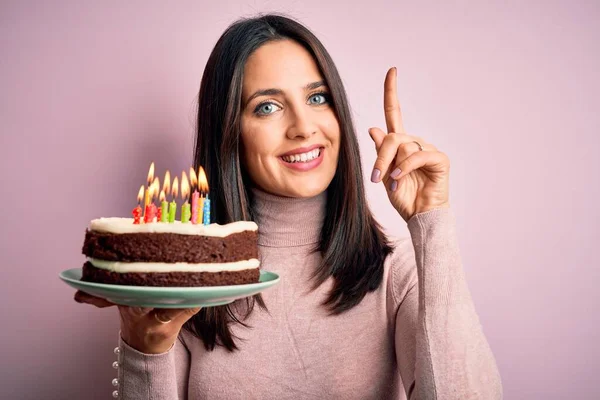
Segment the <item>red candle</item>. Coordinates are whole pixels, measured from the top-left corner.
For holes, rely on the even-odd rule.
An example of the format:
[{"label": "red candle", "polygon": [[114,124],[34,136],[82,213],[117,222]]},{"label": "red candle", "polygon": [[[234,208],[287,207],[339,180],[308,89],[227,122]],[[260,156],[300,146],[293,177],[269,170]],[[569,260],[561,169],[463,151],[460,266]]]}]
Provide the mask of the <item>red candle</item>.
[{"label": "red candle", "polygon": [[145,207],[144,219],[144,223],[151,223],[153,220],[155,216],[155,210],[153,206],[153,204],[150,204]]},{"label": "red candle", "polygon": [[139,204],[138,204],[136,208],[134,208],[132,212],[134,219],[134,224],[140,224],[140,220],[142,212],[142,210]]},{"label": "red candle", "polygon": [[152,223],[156,215],[157,209],[153,201],[154,200],[154,196],[155,184],[151,185],[149,189],[150,193],[150,204],[146,205],[144,217],[144,222],[147,223]]},{"label": "red candle", "polygon": [[153,182],[149,189],[150,202],[146,209],[147,213],[144,217],[144,221],[147,223],[152,223],[157,214],[158,210],[154,202],[155,197],[157,196],[160,189],[160,183],[158,177],[156,177]]},{"label": "red candle", "polygon": [[142,185],[139,190],[137,199],[138,203],[137,207],[133,209],[132,213],[134,218],[134,224],[140,224],[140,220],[142,215],[142,209],[140,205],[141,202],[144,196],[144,185]]}]

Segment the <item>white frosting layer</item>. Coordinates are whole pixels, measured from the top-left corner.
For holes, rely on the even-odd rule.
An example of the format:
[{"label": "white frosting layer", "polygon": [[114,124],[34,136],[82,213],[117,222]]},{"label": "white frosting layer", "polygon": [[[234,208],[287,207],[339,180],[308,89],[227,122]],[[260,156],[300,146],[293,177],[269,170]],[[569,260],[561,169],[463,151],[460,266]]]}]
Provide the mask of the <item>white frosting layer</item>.
[{"label": "white frosting layer", "polygon": [[190,235],[198,235],[216,237],[225,237],[232,234],[247,231],[256,231],[258,228],[255,222],[249,221],[240,221],[222,225],[216,223],[205,226],[201,224],[183,223],[176,221],[173,223],[162,223],[158,222],[143,224],[134,224],[132,218],[114,218],[105,218],[95,219],[90,222],[89,229],[93,231],[119,234],[128,233],[172,233]]},{"label": "white frosting layer", "polygon": [[258,268],[260,264],[259,259],[251,259],[242,261],[227,263],[200,263],[196,264],[186,263],[157,263],[135,262],[124,262],[108,261],[89,258],[87,259],[94,267],[119,273],[133,273],[152,272],[156,273],[163,272],[224,272],[237,271]]}]

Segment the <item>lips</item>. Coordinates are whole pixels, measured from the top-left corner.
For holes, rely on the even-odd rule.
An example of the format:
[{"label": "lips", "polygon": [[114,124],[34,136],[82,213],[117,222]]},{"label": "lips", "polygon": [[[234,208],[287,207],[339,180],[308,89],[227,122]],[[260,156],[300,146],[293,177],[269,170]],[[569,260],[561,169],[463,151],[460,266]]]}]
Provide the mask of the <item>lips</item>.
[{"label": "lips", "polygon": [[318,145],[308,147],[298,148],[283,155],[279,156],[280,161],[287,167],[293,170],[306,172],[319,166],[323,160],[325,149],[322,145]]},{"label": "lips", "polygon": [[297,148],[293,150],[280,155],[280,157],[289,156],[298,154],[307,153],[311,151],[317,149],[325,147],[319,144],[315,144],[315,145],[304,147]]},{"label": "lips", "polygon": [[289,163],[308,162],[313,160],[319,157],[321,152],[321,148],[316,148],[316,149],[306,152],[283,156],[281,158],[285,161]]}]

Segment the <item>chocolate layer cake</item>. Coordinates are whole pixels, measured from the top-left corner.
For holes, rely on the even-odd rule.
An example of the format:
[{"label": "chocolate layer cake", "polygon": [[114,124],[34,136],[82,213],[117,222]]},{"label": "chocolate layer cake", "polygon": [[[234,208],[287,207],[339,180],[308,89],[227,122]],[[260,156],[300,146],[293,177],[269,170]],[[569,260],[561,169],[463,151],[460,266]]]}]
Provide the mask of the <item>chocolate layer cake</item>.
[{"label": "chocolate layer cake", "polygon": [[103,218],[92,221],[86,233],[82,253],[88,257],[83,267],[82,280],[86,281],[110,284],[144,286],[201,286],[232,285],[259,282],[259,266],[257,242],[257,225],[252,222],[237,222],[224,225],[212,224],[207,226],[181,222],[163,223],[133,224],[133,219],[123,218]]}]

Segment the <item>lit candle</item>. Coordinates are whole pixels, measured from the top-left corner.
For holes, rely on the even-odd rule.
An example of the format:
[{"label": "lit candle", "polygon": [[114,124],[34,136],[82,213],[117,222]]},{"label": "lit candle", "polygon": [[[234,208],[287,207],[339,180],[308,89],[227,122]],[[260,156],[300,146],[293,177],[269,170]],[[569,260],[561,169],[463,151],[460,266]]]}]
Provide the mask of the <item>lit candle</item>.
[{"label": "lit candle", "polygon": [[211,222],[211,215],[209,193],[209,186],[207,181],[205,186],[206,192],[206,197],[204,201],[204,206],[203,215],[204,213],[203,224],[208,226]]},{"label": "lit candle", "polygon": [[165,174],[165,177],[163,181],[163,188],[161,191],[159,198],[161,202],[161,210],[159,220],[164,223],[168,222],[169,214],[169,205],[166,200],[166,195],[170,193],[170,173],[168,169]]},{"label": "lit candle", "polygon": [[190,208],[190,204],[186,201],[182,206],[181,222],[184,223],[188,223],[190,220],[191,213]]},{"label": "lit candle", "polygon": [[152,186],[150,202],[151,201],[150,207],[151,206],[153,214],[153,218],[149,220],[151,221],[149,222],[154,222],[154,216],[157,216],[157,222],[160,218],[159,210],[155,204],[153,199],[158,198],[158,197],[160,190],[160,182],[158,177],[155,177]]},{"label": "lit candle", "polygon": [[154,219],[156,214],[156,206],[152,204],[148,206],[147,213],[145,216],[144,221],[145,223],[149,223],[153,222]]},{"label": "lit candle", "polygon": [[198,215],[199,197],[199,193],[197,189],[198,185],[198,180],[194,169],[190,167],[190,179],[191,185],[194,190],[192,194],[191,205],[191,220],[192,224],[196,224],[199,222]]},{"label": "lit candle", "polygon": [[176,201],[175,201],[178,195],[178,189],[179,185],[178,181],[178,177],[175,177],[173,184],[171,193],[172,195],[172,200],[169,206],[169,213],[168,222],[170,223],[174,223],[176,215],[177,206]]},{"label": "lit candle", "polygon": [[199,200],[199,207],[198,205],[199,213],[198,222],[203,221],[204,208],[205,194],[208,190],[208,186],[206,174],[202,166],[200,165],[198,175],[198,183],[202,196]]},{"label": "lit candle", "polygon": [[142,211],[140,204],[144,197],[144,185],[141,185],[140,189],[138,193],[137,202],[138,202],[137,206],[132,212],[134,219],[134,224],[140,224],[141,221]]},{"label": "lit candle", "polygon": [[147,190],[148,193],[149,191],[149,203],[145,208],[144,219],[144,223],[149,223],[153,222],[153,220],[156,214],[156,207],[152,201],[154,196],[153,192],[154,188],[154,185],[150,185],[150,186]]},{"label": "lit candle", "polygon": [[147,182],[148,186],[147,186],[144,198],[144,218],[147,209],[150,202],[150,194],[151,186],[153,182],[154,178],[154,162],[152,162],[150,166],[147,178]]},{"label": "lit candle", "polygon": [[203,221],[203,225],[209,225],[210,223],[210,200],[207,193],[205,200],[204,198]]},{"label": "lit candle", "polygon": [[164,190],[161,190],[160,195],[159,197],[161,206],[158,213],[157,220],[158,220],[163,223],[168,221],[168,204],[166,200],[166,196]]},{"label": "lit candle", "polygon": [[182,185],[181,183],[182,188],[181,193],[183,201],[184,199],[184,204],[182,205],[181,220],[182,223],[188,223],[191,215],[190,209],[190,205],[188,202],[189,191],[190,191],[188,179],[184,170],[182,173]]}]

